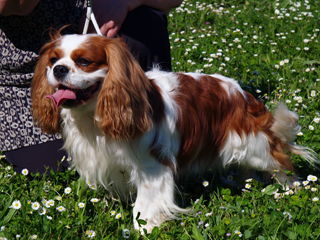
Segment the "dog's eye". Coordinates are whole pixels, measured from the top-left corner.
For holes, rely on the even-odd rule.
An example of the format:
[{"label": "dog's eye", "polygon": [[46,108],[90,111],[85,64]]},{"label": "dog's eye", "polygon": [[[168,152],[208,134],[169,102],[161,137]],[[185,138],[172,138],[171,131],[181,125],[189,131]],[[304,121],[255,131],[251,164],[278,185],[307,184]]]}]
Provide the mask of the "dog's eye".
[{"label": "dog's eye", "polygon": [[76,64],[80,66],[89,66],[92,62],[89,61],[84,58],[79,58],[76,60]]},{"label": "dog's eye", "polygon": [[54,57],[53,56],[50,60],[51,64],[54,65],[58,60],[58,58]]}]

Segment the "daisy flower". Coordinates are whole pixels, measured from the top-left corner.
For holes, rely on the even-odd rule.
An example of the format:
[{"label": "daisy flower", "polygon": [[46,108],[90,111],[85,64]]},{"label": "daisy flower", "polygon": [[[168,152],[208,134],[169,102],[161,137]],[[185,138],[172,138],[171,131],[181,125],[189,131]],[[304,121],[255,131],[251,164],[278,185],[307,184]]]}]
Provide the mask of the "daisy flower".
[{"label": "daisy flower", "polygon": [[120,219],[122,215],[123,214],[119,213],[115,216],[115,219]]},{"label": "daisy flower", "polygon": [[240,237],[242,237],[242,233],[240,231],[237,230],[233,232]]},{"label": "daisy flower", "polygon": [[314,182],[318,180],[316,176],[312,175],[308,175],[307,180],[310,181]]},{"label": "daisy flower", "polygon": [[251,184],[247,183],[245,186],[246,189],[250,189],[251,188]]},{"label": "daisy flower", "polygon": [[31,239],[33,240],[37,239],[37,235],[31,235],[30,238]]},{"label": "daisy flower", "polygon": [[62,197],[61,196],[57,196],[55,199],[59,201],[63,200],[62,199]]},{"label": "daisy flower", "polygon": [[21,173],[26,176],[26,174],[27,176],[29,172],[28,169],[26,169],[26,168],[22,170]]},{"label": "daisy flower", "polygon": [[110,215],[113,216],[114,216],[116,212],[113,210],[111,212],[110,210]]},{"label": "daisy flower", "polygon": [[304,181],[301,183],[305,186],[309,184],[309,181]]},{"label": "daisy flower", "polygon": [[46,208],[50,208],[51,206],[50,207],[50,202],[48,200],[45,205]]},{"label": "daisy flower", "polygon": [[209,184],[209,182],[207,181],[205,181],[202,183],[204,187],[207,187]]},{"label": "daisy flower", "polygon": [[290,195],[293,195],[294,193],[294,191],[290,189],[287,193]]},{"label": "daisy flower", "polygon": [[91,200],[89,200],[93,203],[95,203],[99,202],[99,199],[95,198],[91,198]]},{"label": "daisy flower", "polygon": [[66,209],[66,208],[62,206],[58,206],[56,209],[60,212],[64,212]]},{"label": "daisy flower", "polygon": [[91,230],[87,230],[86,233],[87,237],[90,238],[94,238],[95,236],[95,231]]},{"label": "daisy flower", "polygon": [[34,210],[38,210],[40,208],[40,204],[37,202],[33,202],[31,205],[32,209]]},{"label": "daisy flower", "polygon": [[14,200],[11,206],[11,208],[16,209],[16,210],[21,209],[21,202],[19,200],[15,200],[15,202]]},{"label": "daisy flower", "polygon": [[210,212],[208,213],[206,213],[205,216],[208,217],[212,215],[214,213]]},{"label": "daisy flower", "polygon": [[49,199],[51,200],[48,200],[50,208],[52,205],[53,207],[55,203],[53,199]]},{"label": "daisy flower", "polygon": [[84,208],[85,204],[85,203],[80,202],[79,204],[78,202],[78,207],[80,208]]},{"label": "daisy flower", "polygon": [[46,213],[46,209],[42,207],[38,209],[39,216],[40,215],[45,215]]},{"label": "daisy flower", "polygon": [[297,187],[300,186],[300,182],[296,181],[292,183],[294,184],[293,185]]},{"label": "daisy flower", "polygon": [[72,188],[69,187],[65,188],[64,193],[66,194],[70,194],[71,193],[71,189]]},{"label": "daisy flower", "polygon": [[318,202],[319,200],[319,198],[317,197],[315,197],[311,200],[314,202]]}]

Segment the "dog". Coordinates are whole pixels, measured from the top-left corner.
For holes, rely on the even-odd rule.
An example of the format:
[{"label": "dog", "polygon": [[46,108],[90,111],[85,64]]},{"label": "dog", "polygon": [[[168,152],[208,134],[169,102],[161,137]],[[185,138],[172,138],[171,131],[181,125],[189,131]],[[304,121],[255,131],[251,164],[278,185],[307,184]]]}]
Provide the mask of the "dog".
[{"label": "dog", "polygon": [[272,175],[278,169],[277,177],[282,184],[292,181],[282,170],[294,170],[287,151],[301,156],[311,163],[317,159],[310,149],[294,144],[294,139],[300,129],[297,114],[288,110],[284,105],[280,105],[273,115],[263,104],[241,88],[235,80],[218,74],[181,73],[165,72],[157,68],[147,72],[142,70],[121,39],[111,39],[93,34],[87,35],[64,35],[52,34],[52,41],[43,46],[39,60],[35,69],[32,85],[32,103],[34,119],[45,132],[52,133],[61,132],[65,140],[64,147],[72,157],[72,166],[89,182],[101,185],[125,201],[130,193],[137,191],[133,212],[134,227],[141,230],[136,219],[138,215],[147,222],[146,229],[150,233],[154,226],[158,226],[164,221],[175,218],[188,210],[178,207],[174,200],[175,182],[182,176],[201,173],[210,168],[219,172],[231,165],[237,165],[245,172],[249,173],[256,170]]}]

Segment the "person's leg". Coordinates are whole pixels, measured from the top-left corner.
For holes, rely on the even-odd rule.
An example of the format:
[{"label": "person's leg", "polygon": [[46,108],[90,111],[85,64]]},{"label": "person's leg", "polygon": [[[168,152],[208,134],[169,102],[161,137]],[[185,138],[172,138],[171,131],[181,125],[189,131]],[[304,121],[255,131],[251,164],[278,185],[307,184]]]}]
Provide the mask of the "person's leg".
[{"label": "person's leg", "polygon": [[167,28],[167,19],[164,13],[145,6],[142,6],[137,8],[128,14],[119,32],[120,37],[127,43],[131,52],[144,71],[151,70],[155,66],[159,66],[161,70],[167,71],[171,71],[171,59],[169,38]]},{"label": "person's leg", "polygon": [[[58,166],[58,161],[59,163],[64,156],[65,160],[60,164],[59,171],[64,171],[68,166],[67,158],[68,156],[66,152],[61,149],[63,145],[63,140],[56,140],[36,145],[30,146],[22,148],[15,150],[5,152],[6,157],[8,162],[12,164],[15,171],[21,173],[22,169],[28,169],[28,171],[33,173],[37,172],[44,173],[46,172],[46,166],[55,171],[57,171]],[[51,171],[49,169],[48,173]]]}]

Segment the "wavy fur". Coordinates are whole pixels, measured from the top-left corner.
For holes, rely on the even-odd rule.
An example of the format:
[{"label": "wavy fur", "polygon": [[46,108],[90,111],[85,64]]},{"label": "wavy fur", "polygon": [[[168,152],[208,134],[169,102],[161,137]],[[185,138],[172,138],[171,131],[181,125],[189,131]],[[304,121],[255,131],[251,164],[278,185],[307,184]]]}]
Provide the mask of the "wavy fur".
[{"label": "wavy fur", "polygon": [[[146,229],[151,233],[153,226],[159,226],[163,221],[174,218],[187,211],[178,207],[174,200],[175,180],[182,176],[188,177],[192,174],[200,174],[211,168],[220,172],[232,165],[238,165],[244,173],[251,173],[257,170],[265,172],[269,177],[274,174],[273,170],[294,170],[287,151],[299,154],[311,162],[316,161],[316,156],[309,149],[292,144],[299,127],[297,115],[281,105],[274,116],[258,101],[250,94],[242,90],[235,80],[216,74],[210,75],[190,73],[174,73],[164,72],[157,69],[144,73],[120,39],[110,39],[94,35],[67,35],[53,41],[45,46],[35,72],[35,77],[32,84],[32,93],[34,116],[44,130],[51,132],[57,132],[61,126],[65,142],[64,147],[73,158],[72,164],[83,177],[92,184],[101,184],[109,191],[125,201],[136,197],[133,215],[135,229],[139,229],[139,223],[135,220],[138,214],[147,221]],[[78,95],[76,99],[65,103],[60,110],[55,108],[46,95],[67,88],[75,93],[86,92]],[[58,65],[68,69],[63,78],[56,79],[54,68]],[[277,175],[283,185],[290,179],[281,171]]]}]

